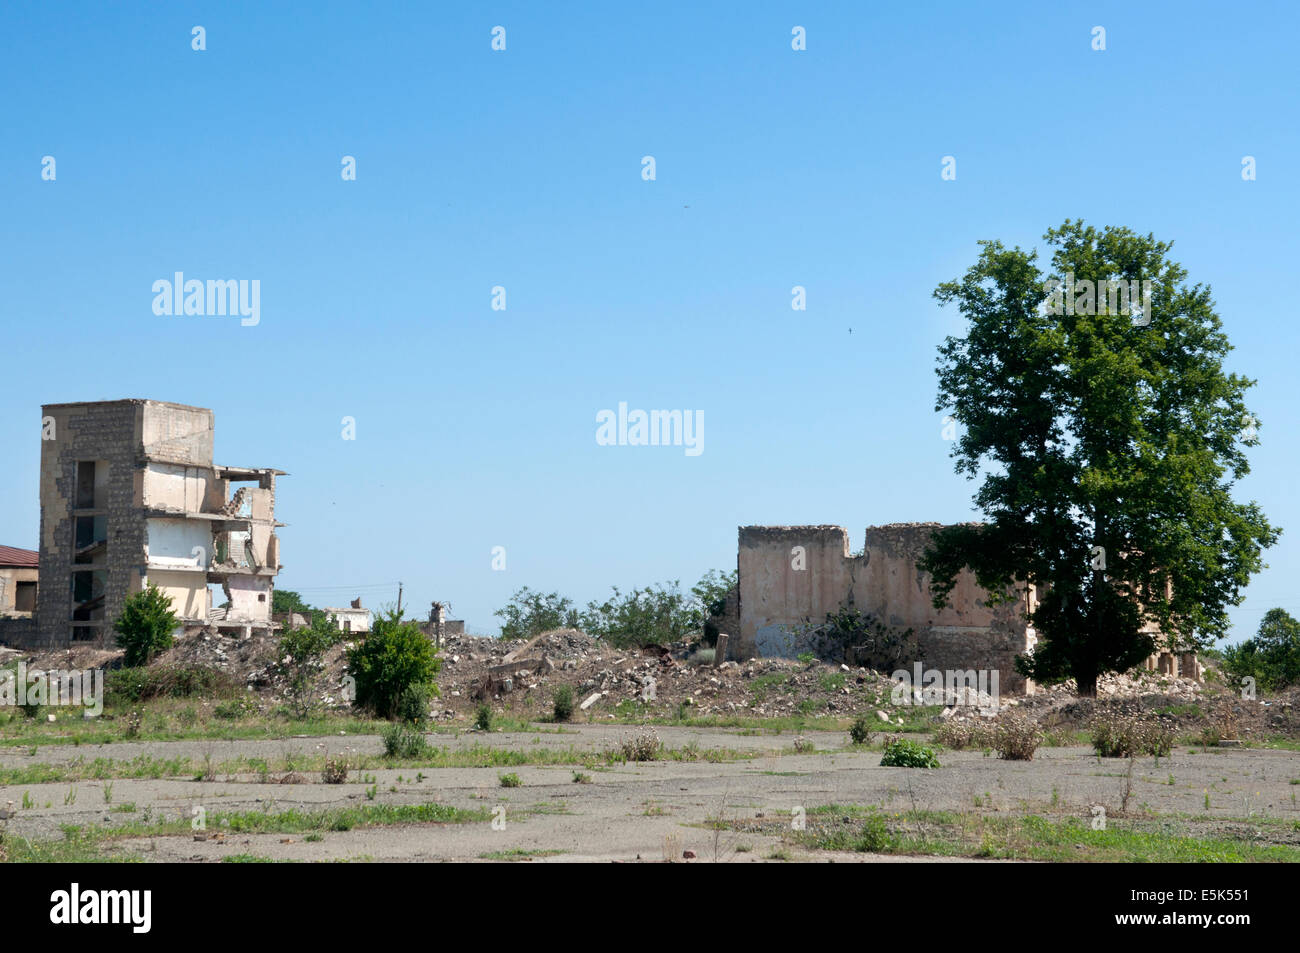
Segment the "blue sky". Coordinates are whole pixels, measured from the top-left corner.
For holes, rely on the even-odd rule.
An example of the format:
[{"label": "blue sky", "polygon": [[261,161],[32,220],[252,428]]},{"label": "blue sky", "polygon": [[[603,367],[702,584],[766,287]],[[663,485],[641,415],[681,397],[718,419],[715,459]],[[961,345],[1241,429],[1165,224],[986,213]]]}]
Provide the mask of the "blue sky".
[{"label": "blue sky", "polygon": [[[398,579],[417,616],[440,597],[477,632],[496,632],[493,612],[521,585],[590,600],[620,588],[734,568],[738,524],[835,523],[849,528],[856,549],[869,523],[970,519],[973,485],[954,474],[934,407],[936,345],[963,324],[930,293],[974,262],[980,238],[1042,249],[1041,233],[1068,217],[1155,233],[1213,294],[1234,350],[1229,367],[1259,381],[1248,402],[1262,423],[1251,476],[1238,488],[1286,530],[1299,525],[1295,359],[1300,330],[1288,311],[1295,248],[1297,133],[1294,5],[1089,4],[319,4],[7,4],[0,8],[0,271],[6,292],[0,310],[0,543],[36,548],[40,403],[145,397],[213,408],[218,463],[281,467],[282,585],[323,606],[360,594],[370,606],[395,599]],[[619,405],[703,411],[705,449],[597,446],[595,414]],[[181,270],[188,277],[261,281],[260,324],[225,316],[155,316],[152,283]],[[1232,619],[1239,639],[1275,604],[1299,613],[1300,534],[1286,531]],[[807,288],[807,311],[791,310],[792,286]],[[1244,155],[1256,157],[1258,180],[1241,180]],[[340,178],[342,156],[356,157],[356,181]],[[941,180],[942,156],[956,157],[957,179]],[[506,571],[491,569],[491,547],[506,547]],[[793,26],[806,28],[807,50],[791,50]],[[490,49],[495,25],[506,27],[506,51]],[[206,50],[190,48],[195,24],[206,28]],[[506,288],[506,311],[490,308],[496,285]],[[656,180],[642,180],[644,155],[655,156]],[[356,418],[356,440],[341,439],[344,416]],[[40,176],[45,155],[56,158],[55,181]],[[1106,51],[1090,47],[1097,25],[1106,28]]]}]

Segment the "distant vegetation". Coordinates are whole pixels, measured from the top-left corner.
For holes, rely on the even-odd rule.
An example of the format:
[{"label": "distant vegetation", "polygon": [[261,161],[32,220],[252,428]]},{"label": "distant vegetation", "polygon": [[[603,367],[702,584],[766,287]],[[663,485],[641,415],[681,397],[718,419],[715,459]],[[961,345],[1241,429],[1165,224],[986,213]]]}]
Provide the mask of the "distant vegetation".
[{"label": "distant vegetation", "polygon": [[1255,636],[1240,645],[1224,649],[1222,666],[1225,672],[1237,678],[1254,677],[1259,688],[1273,691],[1300,683],[1300,623],[1281,608],[1273,608],[1266,613]]},{"label": "distant vegetation", "polygon": [[727,593],[736,585],[737,574],[710,570],[687,592],[682,591],[679,581],[655,584],[625,592],[613,586],[610,598],[589,603],[585,610],[579,610],[572,600],[557,593],[544,594],[524,587],[516,591],[507,605],[494,614],[502,619],[501,638],[526,640],[551,629],[574,628],[603,639],[618,647],[677,641],[704,634],[705,624],[710,615],[721,613]]}]

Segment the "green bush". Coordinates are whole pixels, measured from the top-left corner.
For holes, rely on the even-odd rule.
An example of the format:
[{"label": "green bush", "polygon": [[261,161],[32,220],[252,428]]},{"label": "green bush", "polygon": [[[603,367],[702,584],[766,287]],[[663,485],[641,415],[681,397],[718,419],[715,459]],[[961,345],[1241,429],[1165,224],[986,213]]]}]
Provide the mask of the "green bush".
[{"label": "green bush", "polygon": [[493,712],[491,707],[488,703],[484,702],[478,705],[475,712],[475,725],[479,730],[486,731],[490,731],[493,718]]},{"label": "green bush", "polygon": [[573,691],[571,686],[564,685],[557,688],[553,694],[553,713],[555,722],[566,722],[571,719],[574,711]]},{"label": "green bush", "polygon": [[862,745],[870,743],[874,735],[874,731],[867,717],[863,715],[858,715],[854,721],[850,728],[850,738],[853,745]]},{"label": "green bush", "polygon": [[891,739],[886,744],[880,765],[887,766],[924,768],[940,768],[934,749],[906,739]]},{"label": "green bush", "polygon": [[676,642],[703,631],[706,615],[705,608],[698,598],[681,590],[679,581],[634,589],[626,594],[613,586],[611,597],[601,603],[591,602],[581,620],[581,629],[618,647]]},{"label": "green bush", "polygon": [[118,645],[124,649],[124,663],[129,669],[146,665],[157,655],[173,645],[173,633],[181,622],[172,609],[172,600],[151,583],[141,592],[128,596],[124,602],[122,612],[114,623]]},{"label": "green bush", "polygon": [[403,723],[397,723],[385,727],[382,732],[385,755],[389,757],[408,758],[417,758],[428,748],[423,734],[409,724]]},{"label": "green bush", "polygon": [[370,631],[348,653],[348,669],[355,681],[357,707],[370,710],[382,717],[391,719],[398,714],[403,694],[415,686],[429,686],[430,691],[436,694],[435,678],[442,665],[431,642],[414,622],[404,621],[400,612],[390,611],[377,615]]},{"label": "green bush", "polygon": [[280,639],[280,665],[287,678],[286,697],[293,712],[299,717],[306,717],[314,706],[324,669],[324,657],[327,651],[342,640],[342,634],[333,622],[321,613],[313,618],[310,626],[286,629]]},{"label": "green bush", "polygon": [[235,720],[258,710],[258,705],[250,698],[239,698],[217,704],[213,709],[213,715],[219,719],[228,720]]},{"label": "green bush", "polygon": [[890,837],[887,825],[884,818],[872,810],[865,818],[862,830],[854,844],[854,849],[859,852],[878,853],[886,849],[890,843]]},{"label": "green bush", "polygon": [[500,786],[511,788],[521,786],[521,781],[517,774],[512,772],[507,774],[499,775],[499,780]]},{"label": "green bush", "polygon": [[578,612],[571,599],[561,596],[557,593],[543,594],[524,587],[514,593],[506,606],[494,613],[503,620],[501,627],[501,639],[527,639],[546,631],[562,628],[578,628],[580,621]]},{"label": "green bush", "polygon": [[414,725],[422,725],[428,720],[430,706],[435,694],[434,688],[427,684],[418,684],[408,687],[401,695],[398,702],[397,716],[401,721]]}]

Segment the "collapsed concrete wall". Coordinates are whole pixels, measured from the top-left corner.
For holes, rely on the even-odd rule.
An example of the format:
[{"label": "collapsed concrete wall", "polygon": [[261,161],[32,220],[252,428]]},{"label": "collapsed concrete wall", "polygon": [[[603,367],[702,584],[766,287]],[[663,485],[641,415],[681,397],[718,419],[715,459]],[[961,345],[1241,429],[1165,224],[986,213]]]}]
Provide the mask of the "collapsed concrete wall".
[{"label": "collapsed concrete wall", "polygon": [[1025,691],[1027,681],[1014,670],[1014,657],[1031,649],[1036,639],[1025,617],[1033,592],[1023,589],[1015,602],[993,608],[971,572],[962,570],[945,609],[934,609],[928,576],[917,565],[939,523],[903,523],[867,528],[862,555],[852,555],[847,530],[838,526],[740,527],[738,557],[740,613],[739,636],[731,652],[736,657],[772,656],[793,657],[807,650],[822,655],[834,650],[813,627],[844,606],[872,615],[885,625],[901,631],[911,629],[922,657],[925,668],[998,671],[1002,691]]}]

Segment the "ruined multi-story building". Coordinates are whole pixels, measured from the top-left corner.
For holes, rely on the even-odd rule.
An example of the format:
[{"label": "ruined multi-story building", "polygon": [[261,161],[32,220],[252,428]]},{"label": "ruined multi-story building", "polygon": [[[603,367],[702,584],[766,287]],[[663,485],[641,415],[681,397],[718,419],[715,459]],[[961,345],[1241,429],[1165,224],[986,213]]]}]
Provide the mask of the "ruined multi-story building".
[{"label": "ruined multi-story building", "polygon": [[[108,647],[115,644],[114,623],[127,597],[152,583],[169,596],[183,627],[211,626],[245,632],[270,628],[274,578],[280,568],[274,513],[276,469],[217,466],[212,461],[214,422],[212,410],[166,402],[136,399],[43,406],[40,476],[40,584],[33,637],[19,639],[45,648],[87,643]],[[209,584],[221,587],[229,607],[215,610]]]},{"label": "ruined multi-story building", "polygon": [[[928,669],[997,671],[1003,692],[1031,691],[1033,686],[1014,669],[1014,658],[1033,649],[1038,637],[1026,618],[1036,605],[1033,586],[1017,586],[1015,600],[994,606],[968,569],[959,573],[945,609],[934,608],[929,576],[917,565],[939,523],[904,523],[867,527],[862,554],[851,554],[848,531],[838,526],[748,526],[739,528],[737,636],[727,650],[733,658],[764,656],[793,657],[805,651],[826,654],[816,624],[845,606],[873,616],[885,627],[910,632]],[[1159,652],[1147,660],[1146,669],[1200,678],[1200,667],[1194,653]]]}]

